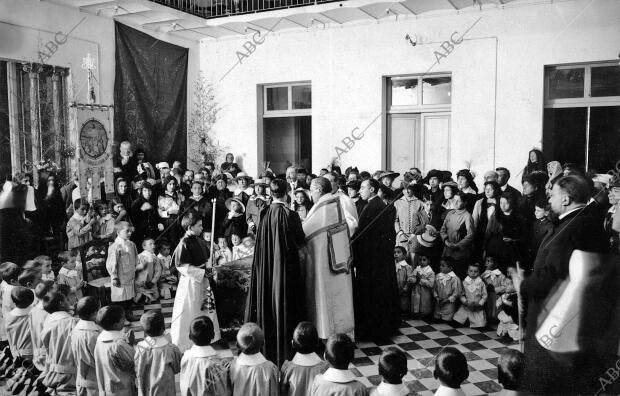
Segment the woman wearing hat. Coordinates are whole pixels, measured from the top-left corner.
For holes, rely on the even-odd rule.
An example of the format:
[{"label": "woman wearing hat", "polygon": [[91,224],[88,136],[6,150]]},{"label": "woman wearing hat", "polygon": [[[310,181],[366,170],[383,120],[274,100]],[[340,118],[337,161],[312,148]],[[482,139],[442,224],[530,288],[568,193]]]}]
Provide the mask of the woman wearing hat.
[{"label": "woman wearing hat", "polygon": [[231,153],[227,153],[225,158],[225,162],[221,164],[220,169],[223,172],[228,172],[234,177],[236,177],[239,172],[241,172],[241,170],[239,166],[234,162],[234,155]]},{"label": "woman wearing hat", "polygon": [[251,185],[254,189],[254,194],[250,197],[246,206],[246,219],[248,226],[248,231],[255,234],[258,226],[260,218],[259,214],[262,209],[269,205],[270,201],[270,198],[267,194],[267,190],[270,180],[266,177],[262,177]]},{"label": "woman wearing hat", "polygon": [[394,180],[401,174],[396,172],[390,171],[383,171],[385,172],[381,172],[378,176],[378,180],[385,186],[393,190],[395,189],[392,186]]},{"label": "woman wearing hat", "polygon": [[235,196],[226,200],[225,204],[228,211],[228,213],[224,219],[222,225],[223,231],[229,246],[232,246],[231,237],[234,234],[238,235],[241,239],[247,235],[248,227],[245,216],[245,206],[241,200]]},{"label": "woman wearing hat", "polygon": [[249,198],[253,193],[253,188],[249,185],[253,183],[253,179],[244,172],[240,172],[235,179],[237,183],[237,189],[234,191],[233,196],[240,199],[246,206]]}]

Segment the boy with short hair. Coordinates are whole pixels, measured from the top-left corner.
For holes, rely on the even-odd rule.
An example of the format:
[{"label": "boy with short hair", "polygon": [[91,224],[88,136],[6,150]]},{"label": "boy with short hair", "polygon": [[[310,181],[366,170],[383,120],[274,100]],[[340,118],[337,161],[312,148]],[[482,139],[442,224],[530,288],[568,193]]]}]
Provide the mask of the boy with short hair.
[{"label": "boy with short hair", "polygon": [[353,359],[355,346],[349,337],[345,334],[335,334],[329,338],[326,344],[324,356],[330,367],[322,374],[316,376],[313,383],[310,391],[310,395],[315,396],[368,396],[368,391],[364,385],[356,380],[354,375],[347,369]]},{"label": "boy with short hair", "polygon": [[125,318],[130,321],[134,321],[135,319],[131,310],[133,299],[135,295],[135,291],[134,287],[136,267],[138,253],[135,245],[130,239],[133,229],[129,222],[121,221],[116,224],[116,228],[117,236],[113,244],[109,245],[106,266],[111,278],[111,301],[125,309]]},{"label": "boy with short hair", "polygon": [[97,381],[99,394],[106,395],[130,396],[136,394],[135,383],[135,366],[134,357],[135,353],[133,345],[134,341],[132,331],[127,334],[122,332],[125,321],[125,314],[123,308],[118,305],[110,305],[100,309],[96,318],[96,322],[103,330],[97,338],[94,353]]},{"label": "boy with short hair", "polygon": [[52,291],[45,296],[43,306],[49,314],[45,321],[41,335],[42,343],[46,351],[47,356],[45,374],[43,381],[44,385],[53,390],[54,394],[58,394],[75,393],[75,383],[76,379],[75,362],[71,348],[71,333],[78,319],[72,317],[69,313],[69,305],[65,295]]},{"label": "boy with short hair", "polygon": [[524,354],[519,351],[511,349],[506,349],[500,356],[497,366],[498,374],[498,382],[502,385],[503,391],[499,394],[502,396],[518,395],[518,391],[521,386],[521,382],[524,371]]},{"label": "boy with short hair", "polygon": [[136,345],[135,352],[135,369],[137,381],[138,395],[159,395],[166,396],[175,394],[175,375],[180,372],[181,353],[178,347],[170,342],[169,337],[164,335],[165,329],[164,317],[161,312],[155,311],[148,311],[142,315],[140,321],[145,333],[146,337]]},{"label": "boy with short hair", "polygon": [[63,265],[58,274],[56,281],[57,285],[67,285],[70,289],[67,299],[70,307],[74,307],[78,300],[83,297],[83,293],[82,289],[87,283],[83,280],[82,269],[77,267],[79,261],[79,251],[76,249],[72,249],[69,254],[69,256]]},{"label": "boy with short hair", "polygon": [[98,389],[95,366],[94,351],[97,338],[101,331],[99,327],[95,322],[96,316],[100,306],[99,299],[89,296],[80,299],[77,303],[76,308],[76,312],[80,319],[75,326],[71,335],[71,347],[74,357],[77,371],[76,382],[76,393],[78,396],[97,395]]},{"label": "boy with short hair", "polygon": [[264,343],[264,334],[261,328],[255,323],[248,322],[241,327],[237,335],[237,343],[240,353],[238,357],[230,363],[229,372],[229,376],[233,391],[233,396],[277,396],[279,391],[278,382],[278,370],[274,363],[267,360],[260,351]]},{"label": "boy with short hair", "polygon": [[475,264],[471,264],[468,269],[468,275],[462,283],[461,306],[454,316],[454,321],[463,325],[468,319],[471,328],[481,328],[486,326],[487,321],[484,308],[488,297],[486,286],[479,275],[480,273],[479,267]]},{"label": "boy with short hair", "polygon": [[294,330],[292,344],[292,348],[296,353],[291,361],[287,360],[283,363],[281,370],[281,395],[296,396],[305,396],[311,388],[315,376],[326,371],[329,365],[315,353],[319,345],[319,339],[316,327],[310,322],[300,322]]},{"label": "boy with short hair", "polygon": [[153,238],[146,238],[142,243],[143,250],[137,257],[135,285],[135,294],[134,301],[139,302],[142,298],[145,304],[151,303],[159,298],[157,283],[161,275],[161,265],[155,253],[155,243]]},{"label": "boy with short hair", "polygon": [[43,300],[46,295],[51,289],[54,284],[52,281],[41,281],[35,288],[34,294],[38,301],[30,311],[29,315],[30,325],[30,331],[33,347],[33,362],[36,368],[40,371],[44,371],[46,362],[46,352],[42,342],[41,335],[44,326],[45,320],[49,314],[43,307]]},{"label": "boy with short hair", "polygon": [[372,396],[395,396],[408,395],[410,390],[403,384],[402,379],[407,373],[407,359],[405,354],[402,350],[395,347],[389,347],[384,350],[379,359],[378,366],[378,371],[382,378],[382,382],[369,394]]},{"label": "boy with short hair", "polygon": [[228,396],[232,393],[228,381],[228,371],[229,363],[220,359],[217,355],[216,351],[209,345],[214,337],[214,327],[213,323],[209,317],[205,316],[199,316],[193,320],[190,326],[190,339],[194,345],[184,353],[181,360],[180,383],[181,395],[185,396],[189,395]]},{"label": "boy with short hair", "polygon": [[442,257],[440,261],[440,273],[437,274],[433,290],[433,294],[435,301],[435,307],[434,318],[448,322],[452,321],[461,293],[461,281],[453,271],[453,260],[449,257]]},{"label": "boy with short hair", "polygon": [[31,362],[33,357],[32,339],[31,337],[29,315],[34,298],[34,293],[28,288],[21,286],[17,286],[11,290],[11,298],[15,306],[6,316],[6,326],[9,345],[16,366],[20,366],[27,362]]},{"label": "boy with short hair", "polygon": [[92,230],[93,226],[97,221],[96,216],[89,214],[90,205],[86,200],[78,199],[74,203],[74,207],[75,211],[67,223],[66,230],[68,241],[68,247],[70,251],[73,248],[77,248],[92,240]]},{"label": "boy with short hair", "polygon": [[434,377],[439,381],[440,385],[434,395],[437,396],[466,396],[461,388],[461,384],[469,377],[469,371],[466,359],[462,352],[452,347],[445,347],[438,355],[435,362]]},{"label": "boy with short hair", "polygon": [[178,281],[177,277],[173,273],[172,259],[170,251],[171,251],[170,243],[164,240],[160,245],[160,250],[157,256],[161,266],[161,275],[159,279],[159,288],[160,296],[164,299],[172,299],[172,294],[173,286],[177,285]]},{"label": "boy with short hair", "polygon": [[0,263],[0,276],[2,280],[0,283],[0,339],[3,343],[7,343],[6,330],[6,326],[4,318],[8,312],[10,312],[15,306],[11,298],[11,292],[14,287],[19,285],[18,280],[21,270],[15,263],[9,262]]}]

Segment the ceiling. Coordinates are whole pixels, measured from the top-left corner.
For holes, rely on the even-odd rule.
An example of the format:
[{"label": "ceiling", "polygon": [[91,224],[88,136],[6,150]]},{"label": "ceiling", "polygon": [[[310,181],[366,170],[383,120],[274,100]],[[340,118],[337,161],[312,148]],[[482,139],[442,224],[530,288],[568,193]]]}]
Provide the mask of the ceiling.
[{"label": "ceiling", "polygon": [[166,33],[179,38],[195,41],[224,38],[234,36],[242,36],[260,30],[270,30],[277,31],[322,28],[366,21],[375,21],[400,18],[493,9],[524,3],[532,2],[527,0],[415,0],[393,1],[352,0],[246,14],[206,19],[183,12],[146,0],[43,0],[47,2],[77,9],[81,12],[114,19],[125,24],[155,33]]}]

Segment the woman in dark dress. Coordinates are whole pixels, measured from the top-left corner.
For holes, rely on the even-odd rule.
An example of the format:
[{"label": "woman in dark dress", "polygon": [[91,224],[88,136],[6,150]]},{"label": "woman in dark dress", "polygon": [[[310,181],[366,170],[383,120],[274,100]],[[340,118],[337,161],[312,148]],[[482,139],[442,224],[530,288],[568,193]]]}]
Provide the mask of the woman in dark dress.
[{"label": "woman in dark dress", "polygon": [[516,209],[516,198],[509,192],[504,192],[501,196],[499,205],[501,209],[496,212],[497,220],[501,228],[501,240],[497,249],[497,258],[500,270],[505,273],[508,266],[515,266],[517,261],[521,261],[523,247],[524,233],[524,221]]},{"label": "woman in dark dress", "polygon": [[141,249],[142,241],[146,238],[156,238],[158,234],[158,226],[159,220],[156,208],[152,194],[152,187],[150,183],[146,182],[143,182],[139,190],[139,197],[131,204],[132,222],[135,228],[132,239],[140,251]]},{"label": "woman in dark dress", "polygon": [[542,151],[536,149],[532,149],[528,154],[528,160],[527,164],[524,168],[522,174],[522,183],[530,173],[537,171],[547,172],[547,168],[544,159]]},{"label": "woman in dark dress", "polygon": [[181,227],[177,220],[179,215],[181,206],[183,202],[183,195],[177,193],[178,182],[176,178],[170,175],[165,177],[163,184],[164,192],[157,197],[157,205],[160,222],[163,226],[164,230],[163,231],[165,236],[172,246],[177,244],[181,236]]},{"label": "woman in dark dress", "polygon": [[[227,187],[228,180],[226,175],[220,174],[214,178],[215,187],[212,186],[209,190],[209,196],[208,194],[209,201],[214,198],[216,199],[215,230],[212,230],[213,234],[213,238],[217,241],[217,238],[224,236],[224,231],[222,225],[227,214],[226,201],[234,195]],[[208,223],[205,227],[210,227],[213,215],[213,206],[210,204],[206,212],[205,219]]]},{"label": "woman in dark dress", "polygon": [[127,217],[119,218],[114,219],[117,221],[131,221],[131,207],[134,200],[131,191],[128,180],[120,176],[115,182],[114,195],[113,199],[117,201],[122,203],[125,209]]},{"label": "woman in dark dress", "polygon": [[472,215],[474,221],[475,233],[473,253],[475,259],[481,263],[486,254],[495,257],[501,240],[500,229],[496,219],[496,214],[499,209],[499,202],[501,190],[498,184],[493,181],[489,181],[484,184],[484,194],[482,198],[476,202]]},{"label": "woman in dark dress", "polygon": [[222,224],[225,236],[230,246],[232,246],[231,236],[234,234],[238,235],[240,238],[244,238],[247,234],[248,226],[245,215],[245,207],[240,199],[236,197],[227,199],[225,203],[228,212]]},{"label": "woman in dark dress", "polygon": [[60,192],[60,187],[58,183],[56,175],[50,174],[45,182],[40,183],[36,196],[36,204],[39,215],[41,237],[50,236],[56,239],[59,243],[63,243],[64,229],[64,224],[66,221],[66,214],[64,208],[64,201]]},{"label": "woman in dark dress", "polygon": [[222,172],[226,172],[230,173],[233,177],[236,177],[239,172],[241,172],[241,170],[239,166],[234,162],[234,155],[231,153],[227,153],[226,157],[225,162],[221,164],[220,169]]}]

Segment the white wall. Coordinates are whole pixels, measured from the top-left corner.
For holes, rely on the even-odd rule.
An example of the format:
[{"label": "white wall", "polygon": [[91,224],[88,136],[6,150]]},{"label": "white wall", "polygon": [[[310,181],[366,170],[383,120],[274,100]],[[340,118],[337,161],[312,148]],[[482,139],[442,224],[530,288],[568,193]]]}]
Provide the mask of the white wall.
[{"label": "white wall", "polygon": [[[36,0],[1,0],[0,5],[0,59],[39,63],[38,51],[50,40],[54,41],[55,32],[67,33],[76,26],[81,19],[86,18],[74,30],[64,45],[59,46],[57,50],[45,63],[70,68],[74,95],[71,100],[87,103],[87,72],[81,68],[82,60],[89,52],[96,61],[95,77],[99,83],[95,88],[97,102],[101,104],[113,104],[115,65],[115,36],[113,19],[80,12],[77,8],[61,6],[52,3]],[[159,38],[177,45],[189,48],[188,75],[188,120],[192,105],[192,85],[198,70],[198,45],[195,41],[176,40],[163,33]],[[141,30],[148,34],[153,34],[149,31]]]},{"label": "white wall", "polygon": [[[312,84],[313,108],[313,172],[327,165],[335,155],[334,147],[356,127],[363,128],[382,111],[382,76],[423,73],[436,61],[432,51],[439,49],[440,43],[411,46],[404,38],[407,33],[438,42],[449,39],[454,31],[462,33],[480,17],[482,18],[450,55],[433,68],[430,72],[452,72],[453,82],[451,163],[453,171],[464,167],[467,160],[479,175],[495,165],[508,166],[516,174],[525,164],[529,148],[540,147],[542,138],[543,88],[543,67],[550,64],[618,59],[620,31],[620,0],[574,0],[476,12],[395,20],[391,18],[356,25],[320,27],[271,33],[254,52],[219,82],[220,78],[237,62],[236,51],[243,51],[244,39],[202,40],[199,66],[216,85],[217,98],[224,109],[216,126],[218,136],[237,156],[241,156],[246,169],[254,175],[257,165],[257,84],[310,80]],[[382,124],[376,121],[368,130],[365,137],[348,153],[342,156],[343,167],[353,164],[372,171],[381,167]]]}]

